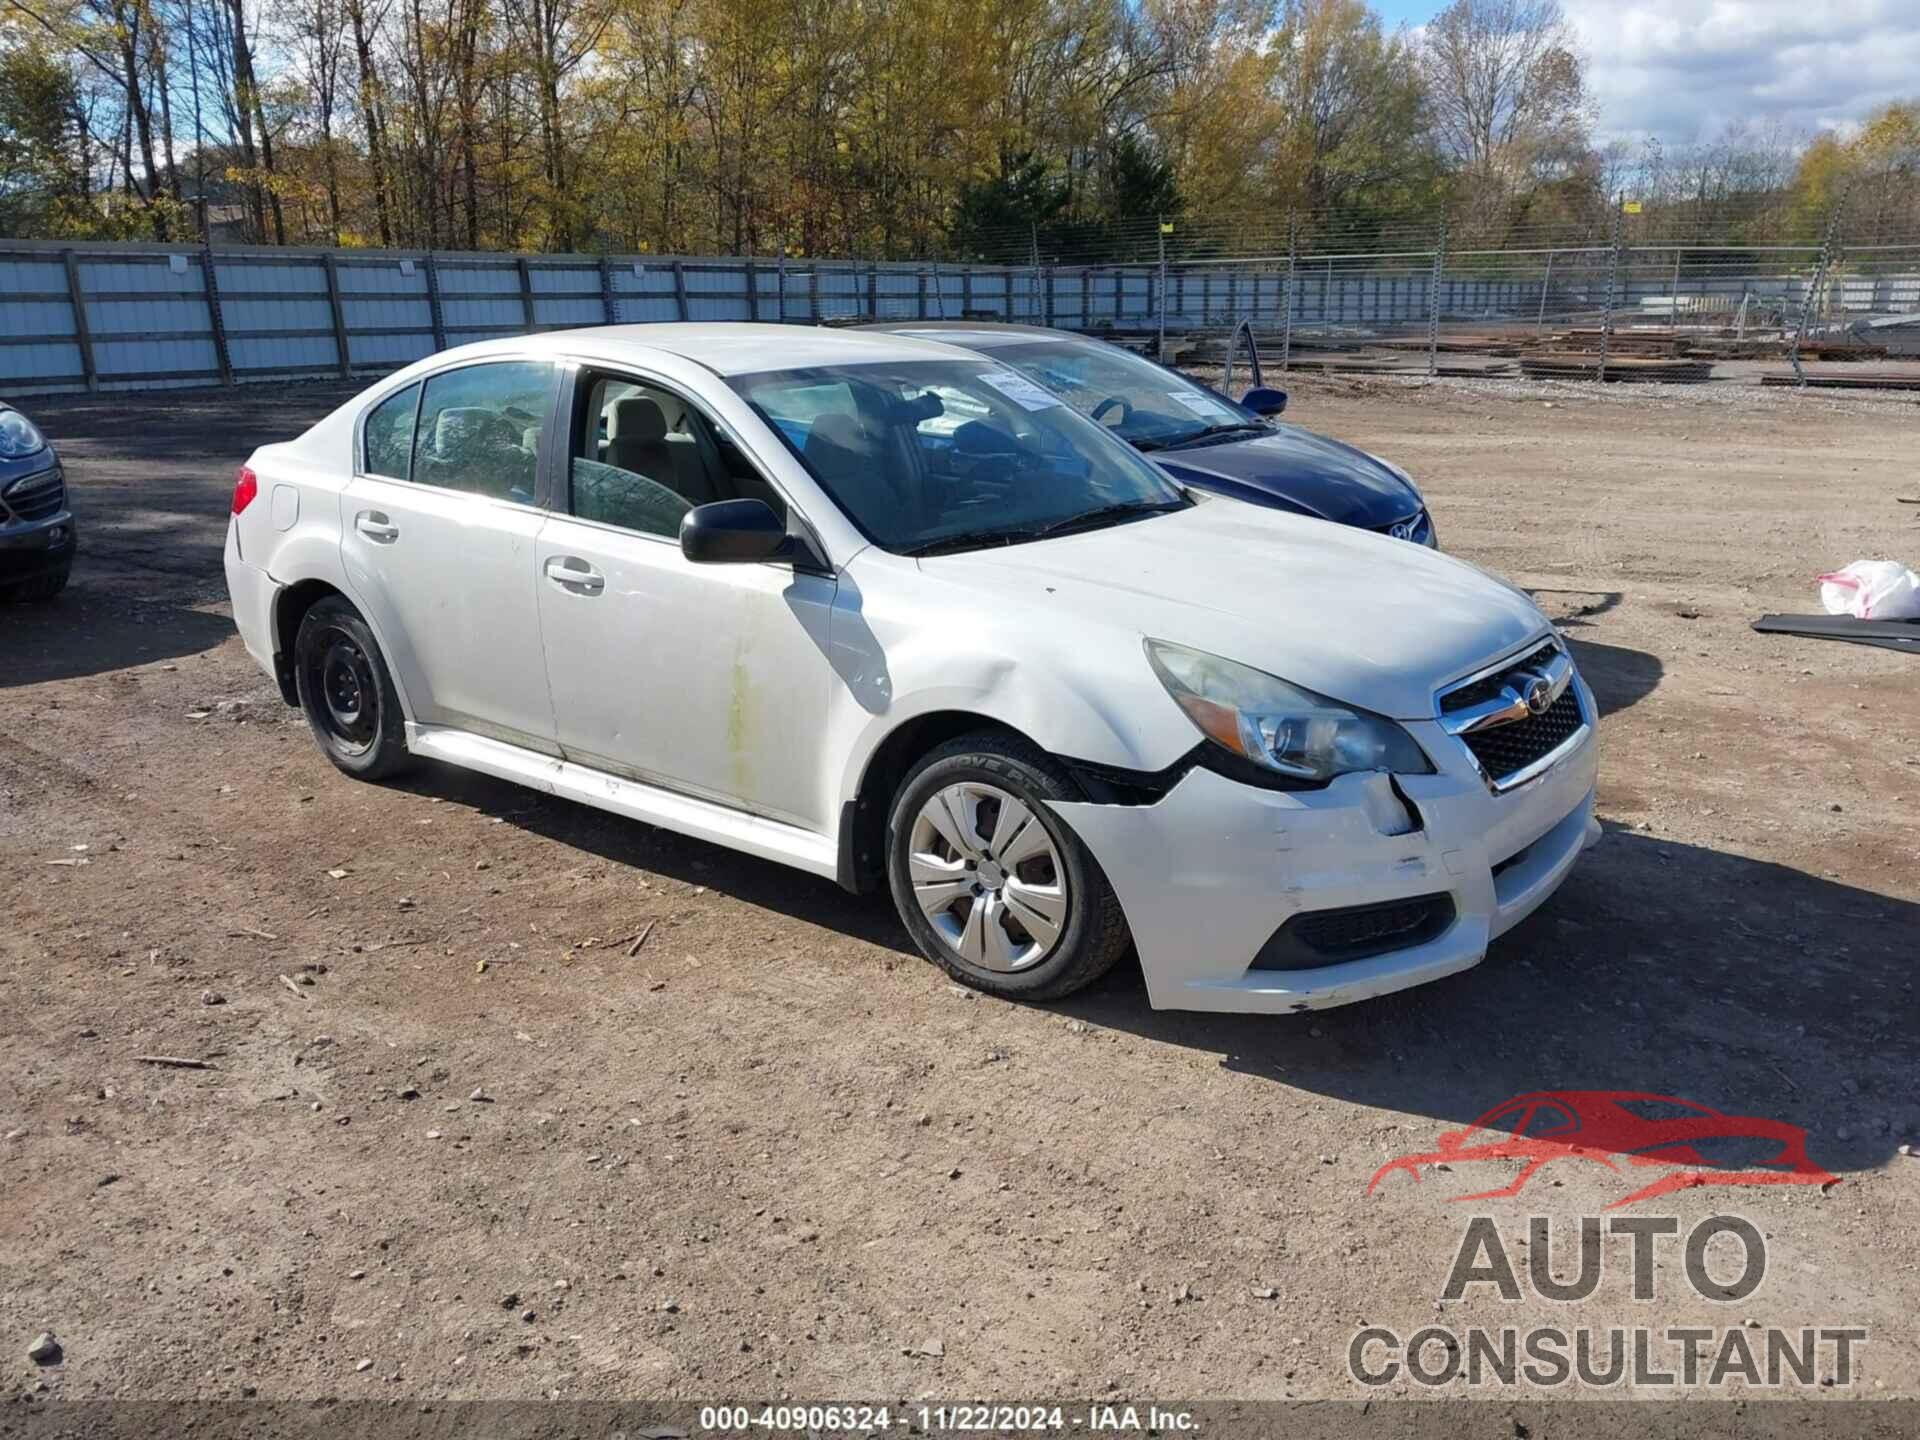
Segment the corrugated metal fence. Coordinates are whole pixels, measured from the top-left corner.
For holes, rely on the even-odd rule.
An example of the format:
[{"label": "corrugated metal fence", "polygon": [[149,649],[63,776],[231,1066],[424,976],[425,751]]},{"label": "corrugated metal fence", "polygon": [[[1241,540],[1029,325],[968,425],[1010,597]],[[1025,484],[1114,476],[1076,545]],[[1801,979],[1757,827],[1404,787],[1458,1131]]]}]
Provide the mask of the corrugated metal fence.
[{"label": "corrugated metal fence", "polygon": [[1813,309],[1868,314],[1913,308],[1920,293],[1920,246],[1852,256],[1846,275],[1830,274],[1818,248],[1659,247],[1276,256],[1167,265],[999,266],[748,258],[532,256],[346,250],[206,249],[0,241],[0,394],[139,389],[382,373],[452,345],[488,338],[609,323],[685,320],[815,323],[861,319],[1003,319],[1075,329],[1214,330],[1250,320],[1292,344],[1404,333],[1428,338],[1450,329],[1602,322],[1651,303],[1669,316],[1715,309],[1768,314],[1778,327]]},{"label": "corrugated metal fence", "polygon": [[532,256],[346,251],[152,249],[120,246],[50,246],[0,241],[0,391],[17,394],[80,389],[115,390],[382,373],[449,346],[490,338],[599,324],[673,320],[818,322],[866,317],[1036,320],[1070,327],[1106,322],[1149,307],[1150,271],[1134,266],[1045,281],[1032,269],[735,258]]}]

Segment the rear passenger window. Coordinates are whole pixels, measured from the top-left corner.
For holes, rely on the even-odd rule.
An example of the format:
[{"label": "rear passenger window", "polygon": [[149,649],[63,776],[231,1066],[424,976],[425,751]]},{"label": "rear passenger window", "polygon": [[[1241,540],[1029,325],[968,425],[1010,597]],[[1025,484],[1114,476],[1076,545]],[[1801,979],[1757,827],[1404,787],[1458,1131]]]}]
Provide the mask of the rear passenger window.
[{"label": "rear passenger window", "polygon": [[506,362],[471,366],[428,378],[414,440],[412,481],[530,504],[535,498],[539,445],[548,414],[553,371],[546,362]]},{"label": "rear passenger window", "polygon": [[698,505],[734,498],[762,498],[784,518],[785,502],[705,416],[671,390],[615,376],[597,376],[585,384],[570,456],[570,512],[577,517],[665,538],[677,537],[682,516]]},{"label": "rear passenger window", "polygon": [[407,479],[420,386],[415,383],[384,401],[369,414],[363,427],[364,455],[363,473],[401,480]]}]

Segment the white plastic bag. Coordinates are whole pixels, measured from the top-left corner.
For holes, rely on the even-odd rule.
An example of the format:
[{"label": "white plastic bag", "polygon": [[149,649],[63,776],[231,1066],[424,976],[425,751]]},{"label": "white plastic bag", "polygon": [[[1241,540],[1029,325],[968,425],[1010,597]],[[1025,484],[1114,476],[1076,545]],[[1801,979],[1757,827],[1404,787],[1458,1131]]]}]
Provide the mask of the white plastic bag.
[{"label": "white plastic bag", "polygon": [[1821,600],[1826,611],[1831,614],[1848,614],[1861,619],[1890,620],[1920,618],[1920,574],[1895,561],[1860,560],[1839,571],[1818,576]]}]

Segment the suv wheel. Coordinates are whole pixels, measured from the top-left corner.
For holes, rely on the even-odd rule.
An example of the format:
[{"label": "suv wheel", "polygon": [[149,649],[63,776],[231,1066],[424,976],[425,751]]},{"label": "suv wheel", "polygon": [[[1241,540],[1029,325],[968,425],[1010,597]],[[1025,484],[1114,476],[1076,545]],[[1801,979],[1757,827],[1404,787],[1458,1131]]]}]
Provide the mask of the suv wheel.
[{"label": "suv wheel", "polygon": [[357,611],[343,598],[333,594],[316,601],[302,617],[294,645],[294,674],[298,699],[322,752],[342,771],[359,779],[378,780],[399,773],[411,763],[404,739],[404,716],[388,670],[373,634]]},{"label": "suv wheel", "polygon": [[8,598],[31,602],[45,602],[58,596],[68,584],[72,568],[70,561],[53,571],[16,584],[7,592]]},{"label": "suv wheel", "polygon": [[985,732],[964,736],[934,751],[909,773],[896,795],[889,825],[887,854],[890,885],[901,918],[921,951],[965,984],[1007,998],[1050,1000],[1080,989],[1110,968],[1129,947],[1130,936],[1116,895],[1090,852],[1047,804],[1083,800],[1069,775],[1051,758],[1013,737]]}]

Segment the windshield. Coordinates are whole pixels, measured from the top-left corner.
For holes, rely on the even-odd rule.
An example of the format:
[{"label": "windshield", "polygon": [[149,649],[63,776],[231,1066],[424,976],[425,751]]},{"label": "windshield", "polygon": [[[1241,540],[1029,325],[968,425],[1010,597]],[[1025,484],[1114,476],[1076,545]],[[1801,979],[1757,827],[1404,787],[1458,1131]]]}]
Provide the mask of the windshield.
[{"label": "windshield", "polygon": [[1070,406],[1134,444],[1154,449],[1195,439],[1217,427],[1235,426],[1262,427],[1259,417],[1154,362],[1117,347],[1084,341],[1052,340],[994,346],[992,354],[1062,397]]},{"label": "windshield", "polygon": [[931,360],[821,367],[736,376],[729,381],[864,533],[884,548],[901,552],[1013,542],[1083,524],[1106,523],[1190,504],[1170,480],[1050,393],[1016,372],[983,360]]}]

